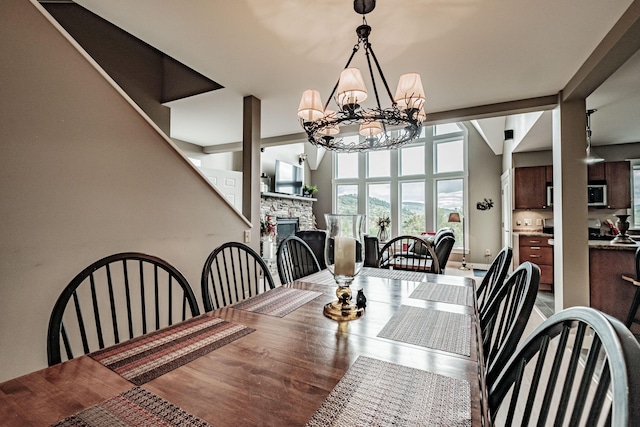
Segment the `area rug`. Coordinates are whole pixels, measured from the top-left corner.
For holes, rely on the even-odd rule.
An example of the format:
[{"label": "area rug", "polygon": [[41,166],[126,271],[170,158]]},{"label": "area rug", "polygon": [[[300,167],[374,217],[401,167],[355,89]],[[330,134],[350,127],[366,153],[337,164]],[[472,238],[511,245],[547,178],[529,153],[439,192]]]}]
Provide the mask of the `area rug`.
[{"label": "area rug", "polygon": [[404,427],[427,426],[462,427],[471,426],[470,386],[467,381],[448,377],[425,371],[367,357],[361,356],[354,363],[307,423],[307,427],[348,426],[387,426]]},{"label": "area rug", "polygon": [[410,294],[410,298],[435,301],[462,305],[471,306],[473,302],[472,288],[465,286],[460,286],[437,283],[429,282],[423,282]]},{"label": "area rug", "polygon": [[178,324],[161,329],[90,354],[89,356],[136,385],[141,385],[229,343],[254,331],[248,327],[205,315],[201,315]]},{"label": "area rug", "polygon": [[283,317],[310,301],[321,295],[320,292],[283,287],[278,287],[243,301],[232,306],[234,308],[279,317]]},{"label": "area rug", "polygon": [[463,355],[470,356],[471,338],[471,316],[464,314],[447,312],[425,308],[402,305],[377,336],[379,337]]},{"label": "area rug", "polygon": [[162,398],[146,390],[136,387],[101,403],[81,411],[53,425],[53,427],[106,427],[119,426],[123,427],[154,426],[172,426],[207,427],[211,425],[192,415]]}]

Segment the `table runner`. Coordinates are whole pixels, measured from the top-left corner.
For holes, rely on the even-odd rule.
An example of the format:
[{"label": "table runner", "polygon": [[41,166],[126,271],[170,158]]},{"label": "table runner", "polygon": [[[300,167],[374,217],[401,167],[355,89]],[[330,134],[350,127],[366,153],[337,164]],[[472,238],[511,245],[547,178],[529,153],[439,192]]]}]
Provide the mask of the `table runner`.
[{"label": "table runner", "polygon": [[404,270],[396,270],[376,268],[370,269],[363,269],[360,274],[364,276],[380,277],[383,278],[421,282],[425,279],[425,273],[421,272]]},{"label": "table runner", "polygon": [[468,356],[470,356],[471,330],[471,315],[454,313],[425,308],[402,305],[377,336],[393,340]]},{"label": "table runner", "polygon": [[467,286],[462,286],[452,285],[430,282],[423,282],[417,287],[416,287],[409,297],[416,299],[429,300],[462,305],[471,306],[473,302],[472,288]]},{"label": "table runner", "polygon": [[448,377],[425,371],[371,358],[360,356],[332,391],[305,426],[312,427],[341,426],[388,426],[403,427],[427,426],[466,427],[471,426],[470,385],[467,381]]},{"label": "table runner", "polygon": [[233,308],[280,317],[283,317],[322,294],[319,292],[283,287],[278,287],[243,301],[232,306]]},{"label": "table runner", "polygon": [[155,426],[179,426],[208,427],[210,424],[190,414],[160,397],[144,389],[136,387],[110,399],[81,411],[56,423],[52,427],[107,427],[118,426],[122,427]]},{"label": "table runner", "polygon": [[136,385],[140,385],[152,380],[176,368],[254,331],[248,327],[205,315],[201,315],[182,322],[89,354],[94,359]]}]

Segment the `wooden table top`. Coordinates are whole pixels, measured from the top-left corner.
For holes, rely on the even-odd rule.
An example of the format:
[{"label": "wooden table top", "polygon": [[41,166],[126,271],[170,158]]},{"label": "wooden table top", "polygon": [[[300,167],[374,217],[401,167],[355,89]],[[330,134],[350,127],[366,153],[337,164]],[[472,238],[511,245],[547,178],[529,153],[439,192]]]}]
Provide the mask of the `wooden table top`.
[{"label": "wooden table top", "polygon": [[[218,426],[237,425],[300,426],[305,424],[359,356],[366,356],[465,380],[470,383],[472,426],[481,426],[481,402],[479,386],[476,341],[477,325],[474,307],[409,298],[412,291],[420,284],[416,281],[374,277],[376,269],[367,269],[367,275],[358,276],[351,287],[355,289],[363,288],[368,300],[365,317],[349,322],[339,323],[323,316],[322,311],[325,304],[335,299],[335,285],[298,281],[288,286],[321,292],[320,296],[282,318],[227,307],[207,314],[250,327],[255,331],[147,383],[143,387],[196,416]],[[133,387],[131,383],[86,355],[0,384],[0,419],[3,426],[45,425],[55,422]],[[377,337],[377,335],[402,304],[472,315],[471,356],[466,356]],[[452,276],[412,273],[430,281],[473,288],[474,279]]]}]

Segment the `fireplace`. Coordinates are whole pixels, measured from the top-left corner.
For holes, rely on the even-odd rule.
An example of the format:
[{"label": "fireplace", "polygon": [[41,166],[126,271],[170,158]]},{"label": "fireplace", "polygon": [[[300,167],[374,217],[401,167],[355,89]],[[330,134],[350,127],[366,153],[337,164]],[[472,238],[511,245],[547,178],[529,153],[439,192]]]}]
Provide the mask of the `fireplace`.
[{"label": "fireplace", "polygon": [[277,217],[276,231],[277,239],[276,241],[278,248],[282,240],[283,240],[294,233],[299,230],[299,218],[283,217]]}]

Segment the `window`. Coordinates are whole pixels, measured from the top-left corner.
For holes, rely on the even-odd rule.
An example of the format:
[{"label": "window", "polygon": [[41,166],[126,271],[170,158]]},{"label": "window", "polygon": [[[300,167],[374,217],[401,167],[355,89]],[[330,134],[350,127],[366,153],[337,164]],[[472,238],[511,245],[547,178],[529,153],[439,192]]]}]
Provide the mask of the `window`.
[{"label": "window", "polygon": [[453,227],[456,234],[456,248],[462,248],[462,241],[463,223],[448,223],[448,214],[457,210],[464,219],[465,206],[467,129],[460,123],[423,127],[420,137],[416,141],[394,150],[386,150],[357,153],[334,153],[334,211],[341,213],[363,213],[367,215],[365,232],[374,235],[378,232],[377,218],[390,216],[392,237],[404,234],[419,235],[426,231],[433,232],[444,226]]},{"label": "window", "polygon": [[340,214],[358,214],[358,185],[338,185],[336,188],[337,199],[338,201],[337,208],[336,212]]},{"label": "window", "polygon": [[436,184],[437,208],[436,228],[451,227],[454,231],[456,246],[462,247],[463,237],[463,222],[449,222],[449,215],[454,212],[459,212],[462,221],[464,221],[463,206],[464,183],[463,179],[447,179],[445,180],[438,180]]},{"label": "window", "polygon": [[425,203],[425,180],[412,182],[404,182],[400,183],[401,189],[400,193],[401,195],[401,234],[406,235],[419,235],[425,231],[425,218],[426,214]]},{"label": "window", "polygon": [[376,151],[368,153],[367,158],[367,176],[371,178],[378,177],[390,177],[390,150],[385,150],[383,151]]},{"label": "window", "polygon": [[390,183],[386,183],[372,184],[368,184],[367,213],[368,232],[371,234],[377,234],[379,230],[377,219],[382,218],[391,217],[391,208]]},{"label": "window", "polygon": [[421,145],[404,147],[400,148],[400,172],[402,176],[417,175],[423,175],[425,170],[424,154],[425,150],[424,144]]},{"label": "window", "polygon": [[458,172],[464,170],[464,147],[463,140],[455,140],[453,141],[441,142],[434,144],[436,164],[435,167],[436,173]]},{"label": "window", "polygon": [[336,177],[339,179],[350,178],[356,178],[358,175],[358,153],[341,153],[338,154],[336,163],[337,165],[336,169],[337,171]]}]

